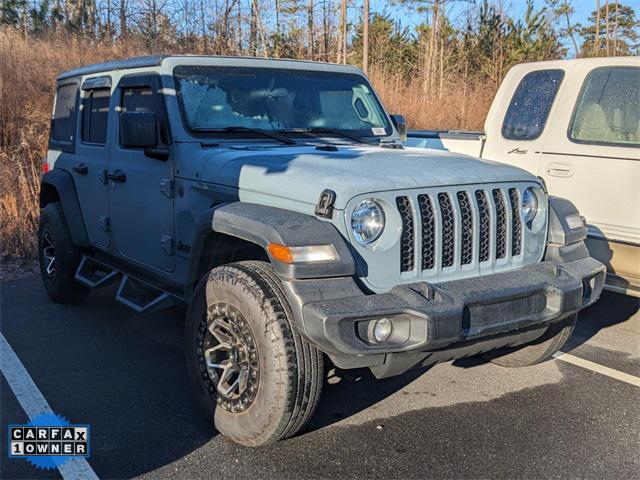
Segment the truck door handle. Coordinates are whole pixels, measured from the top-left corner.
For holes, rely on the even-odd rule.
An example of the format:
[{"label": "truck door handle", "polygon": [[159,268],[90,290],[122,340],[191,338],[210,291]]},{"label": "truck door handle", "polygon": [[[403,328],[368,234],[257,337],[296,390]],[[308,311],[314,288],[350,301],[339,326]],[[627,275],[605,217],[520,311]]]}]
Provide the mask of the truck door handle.
[{"label": "truck door handle", "polygon": [[88,167],[87,165],[83,163],[78,163],[80,164],[77,164],[72,167],[74,171],[75,172],[82,175],[86,175],[88,172]]},{"label": "truck door handle", "polygon": [[566,178],[573,176],[574,172],[573,166],[569,164],[560,162],[550,162],[546,167],[546,173],[551,176],[562,177]]},{"label": "truck door handle", "polygon": [[120,182],[124,183],[126,180],[126,176],[124,172],[118,169],[107,173],[107,178],[115,182]]}]

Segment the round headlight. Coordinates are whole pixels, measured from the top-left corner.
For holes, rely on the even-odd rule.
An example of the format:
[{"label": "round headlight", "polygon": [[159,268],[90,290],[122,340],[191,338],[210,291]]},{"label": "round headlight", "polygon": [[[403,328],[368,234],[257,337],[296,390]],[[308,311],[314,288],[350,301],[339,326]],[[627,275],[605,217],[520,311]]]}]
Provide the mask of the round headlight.
[{"label": "round headlight", "polygon": [[384,213],[381,207],[373,200],[364,200],[357,205],[352,213],[351,222],[351,226],[355,237],[358,242],[364,245],[369,244],[376,240],[381,234],[384,228],[385,220]]},{"label": "round headlight", "polygon": [[538,199],[536,194],[532,187],[528,187],[524,192],[522,198],[521,214],[524,222],[529,223],[534,219],[537,213],[538,209]]}]

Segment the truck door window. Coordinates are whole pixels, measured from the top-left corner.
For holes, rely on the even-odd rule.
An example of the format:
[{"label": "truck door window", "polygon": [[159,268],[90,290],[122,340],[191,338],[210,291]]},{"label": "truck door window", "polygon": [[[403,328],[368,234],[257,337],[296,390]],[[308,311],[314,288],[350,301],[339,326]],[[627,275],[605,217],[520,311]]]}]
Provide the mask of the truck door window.
[{"label": "truck door window", "polygon": [[82,119],[81,140],[86,143],[104,145],[106,141],[106,134],[108,121],[110,94],[110,89],[106,88],[86,91],[82,103]]},{"label": "truck door window", "polygon": [[163,144],[169,145],[168,133],[165,125],[164,116],[164,111],[161,105],[161,102],[157,95],[155,95],[152,88],[148,86],[142,87],[128,87],[122,89],[121,112],[148,112],[155,113],[160,125],[160,138]]},{"label": "truck door window", "polygon": [[505,139],[514,140],[534,140],[542,134],[551,108],[564,75],[564,70],[540,70],[529,73],[523,77],[513,95],[502,125],[502,135]]},{"label": "truck door window", "polygon": [[77,109],[76,105],[78,89],[78,85],[75,83],[60,86],[57,91],[53,116],[51,124],[51,137],[50,148],[55,149],[60,149],[60,143],[69,144],[73,142],[76,128]]},{"label": "truck door window", "polygon": [[599,144],[635,147],[640,146],[640,68],[634,67],[603,67],[592,70],[586,78],[574,112],[569,131],[569,138],[577,143]]}]

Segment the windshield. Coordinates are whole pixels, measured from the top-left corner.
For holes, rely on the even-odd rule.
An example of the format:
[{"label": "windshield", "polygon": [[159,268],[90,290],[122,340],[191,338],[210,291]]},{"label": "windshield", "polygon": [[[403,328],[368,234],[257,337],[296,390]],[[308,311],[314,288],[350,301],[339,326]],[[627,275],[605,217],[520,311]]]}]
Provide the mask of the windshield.
[{"label": "windshield", "polygon": [[222,130],[231,127],[239,127],[269,131],[320,131],[325,130],[344,131],[360,137],[390,135],[392,131],[385,113],[366,80],[360,75],[343,73],[261,68],[199,66],[179,66],[174,69],[178,96],[183,115],[189,129],[196,134]]}]

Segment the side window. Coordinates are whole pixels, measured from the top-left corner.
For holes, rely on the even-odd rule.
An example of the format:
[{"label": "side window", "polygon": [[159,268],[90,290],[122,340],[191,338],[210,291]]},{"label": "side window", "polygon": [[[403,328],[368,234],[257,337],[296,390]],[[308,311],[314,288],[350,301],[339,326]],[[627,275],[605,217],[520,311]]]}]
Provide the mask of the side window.
[{"label": "side window", "polygon": [[564,75],[563,70],[542,70],[531,72],[523,77],[513,95],[502,125],[502,135],[505,139],[514,140],[534,140],[542,134],[551,108]]},{"label": "side window", "polygon": [[122,92],[122,99],[121,112],[157,112],[154,105],[155,99],[151,87],[137,87],[133,88],[124,88]]},{"label": "side window", "polygon": [[82,117],[81,138],[82,142],[94,144],[105,144],[108,121],[110,94],[110,89],[98,89],[86,91],[85,96],[82,101]]},{"label": "side window", "polygon": [[121,107],[120,112],[148,112],[155,113],[159,124],[159,138],[163,144],[169,145],[169,137],[166,125],[164,111],[159,97],[155,95],[152,88],[148,86],[142,87],[128,87],[122,88]]},{"label": "side window", "polygon": [[74,139],[76,125],[77,111],[76,105],[77,101],[78,85],[74,83],[59,87],[56,94],[54,110],[51,127],[51,140],[55,142],[67,143],[72,143]]},{"label": "side window", "polygon": [[569,137],[574,142],[636,147],[640,145],[640,67],[611,67],[596,69],[590,72],[585,81],[578,99],[569,130]]}]

